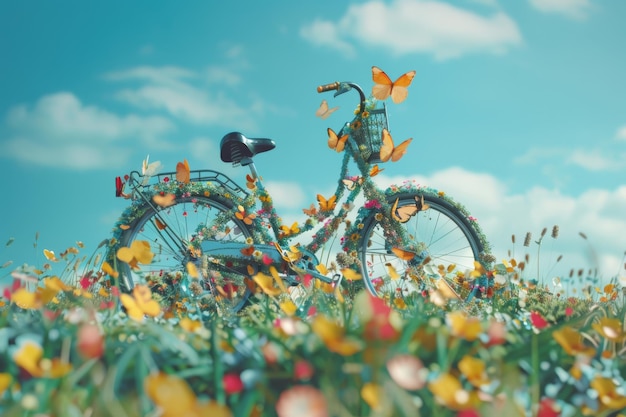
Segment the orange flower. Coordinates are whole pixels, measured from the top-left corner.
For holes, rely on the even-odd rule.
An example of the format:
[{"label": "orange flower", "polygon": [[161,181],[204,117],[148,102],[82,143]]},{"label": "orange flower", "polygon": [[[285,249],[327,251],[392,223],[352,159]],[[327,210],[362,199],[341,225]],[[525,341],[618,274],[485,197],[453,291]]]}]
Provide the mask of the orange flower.
[{"label": "orange flower", "polygon": [[276,403],[276,410],[278,417],[328,417],[329,415],[327,407],[327,403],[325,398],[321,391],[309,385],[298,385],[281,393]]},{"label": "orange flower", "polygon": [[178,417],[182,416],[189,417],[232,417],[232,413],[228,408],[213,401],[202,403],[198,401],[194,392],[184,380],[175,376],[159,372],[147,376],[144,382],[145,391],[148,396],[162,411],[161,417]]},{"label": "orange flower", "polygon": [[580,354],[588,356],[594,356],[595,350],[593,347],[587,346],[583,343],[583,339],[579,332],[569,326],[565,326],[558,330],[555,330],[552,334],[553,337],[569,355],[575,356]]}]

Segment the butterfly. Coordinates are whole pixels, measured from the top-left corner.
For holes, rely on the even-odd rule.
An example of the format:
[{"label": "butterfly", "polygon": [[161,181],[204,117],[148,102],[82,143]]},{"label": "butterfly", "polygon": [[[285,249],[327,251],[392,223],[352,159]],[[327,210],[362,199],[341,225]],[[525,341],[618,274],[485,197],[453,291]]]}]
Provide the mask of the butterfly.
[{"label": "butterfly", "polygon": [[158,230],[163,230],[167,228],[167,224],[161,221],[160,219],[156,218],[155,219],[155,224]]},{"label": "butterfly", "polygon": [[392,251],[396,256],[402,260],[407,261],[413,260],[412,259],[416,256],[415,252],[408,251],[397,247],[392,247]]},{"label": "butterfly", "polygon": [[334,195],[328,199],[328,200],[321,195],[317,193],[317,199],[320,207],[320,211],[329,211],[333,210],[336,206],[336,201],[337,197],[338,196]]},{"label": "butterfly", "polygon": [[345,269],[341,269],[341,272],[344,277],[345,278],[350,281],[354,281],[362,279],[362,275],[354,270],[350,268],[343,268]]},{"label": "butterfly", "polygon": [[336,111],[340,107],[329,108],[328,104],[326,100],[322,100],[322,101],[319,108],[318,109],[315,113],[316,116],[321,118],[324,119],[328,118],[332,113]]},{"label": "butterfly", "polygon": [[133,290],[132,296],[128,294],[120,294],[120,300],[125,308],[128,315],[136,321],[141,321],[145,315],[155,317],[160,313],[161,309],[159,304],[156,300],[152,299],[152,294],[150,288],[144,285],[137,285]]},{"label": "butterfly", "polygon": [[317,214],[317,209],[314,204],[311,204],[310,208],[308,209],[303,209],[303,213],[307,215],[308,216],[316,216]]},{"label": "butterfly", "polygon": [[164,208],[173,205],[175,202],[176,195],[169,193],[166,194],[155,194],[152,198],[155,203],[159,206]]},{"label": "butterfly", "polygon": [[251,225],[253,221],[256,217],[256,213],[253,213],[246,215],[245,210],[243,206],[239,205],[238,210],[235,214],[236,217],[241,220],[247,225]]},{"label": "butterfly", "polygon": [[337,135],[331,128],[327,128],[328,136],[328,144],[329,148],[336,150],[338,152],[344,151],[345,144],[349,136],[348,134],[342,135],[344,136],[338,137]]},{"label": "butterfly", "polygon": [[256,189],[256,184],[257,178],[253,178],[250,174],[247,174],[246,177],[246,184],[247,188],[252,190]]},{"label": "butterfly", "polygon": [[142,177],[143,175],[142,185],[147,185],[149,181],[150,177],[158,174],[162,168],[162,165],[160,161],[156,161],[149,164],[149,154],[142,163]]},{"label": "butterfly", "polygon": [[371,168],[369,173],[370,177],[373,177],[377,175],[385,169],[379,169],[378,165],[376,164]]},{"label": "butterfly", "polygon": [[400,103],[405,100],[408,94],[408,90],[407,88],[411,83],[417,71],[411,71],[404,74],[393,82],[386,73],[376,66],[372,66],[372,78],[375,84],[372,90],[372,95],[379,100],[386,100],[390,95],[394,103]]},{"label": "butterfly", "polygon": [[292,227],[286,226],[284,225],[280,226],[281,234],[284,237],[296,234],[300,232],[298,222],[294,222],[291,226]]},{"label": "butterfly", "polygon": [[357,176],[352,176],[354,177],[348,177],[342,180],[343,184],[345,185],[348,190],[354,190],[357,184],[361,184],[363,183],[363,179],[361,177]]},{"label": "butterfly", "polygon": [[240,252],[245,256],[252,256],[255,250],[255,247],[251,245],[251,246],[241,249]]},{"label": "butterfly", "polygon": [[396,270],[391,263],[386,263],[385,265],[387,268],[389,276],[391,280],[396,280],[401,277],[400,276],[398,272]]},{"label": "butterfly", "polygon": [[185,184],[190,182],[190,170],[188,162],[185,158],[183,162],[178,162],[176,168],[176,179],[178,182],[185,183]]},{"label": "butterfly", "polygon": [[422,194],[421,199],[415,196],[415,205],[405,205],[399,208],[398,205],[399,199],[397,198],[392,206],[391,211],[391,215],[393,219],[402,223],[406,223],[409,219],[415,215],[420,211],[424,211],[431,207],[428,204],[424,202],[424,198]]},{"label": "butterfly", "polygon": [[382,162],[386,162],[390,159],[394,162],[398,161],[406,152],[407,148],[412,140],[411,138],[405,140],[397,146],[395,146],[392,138],[388,130],[385,127],[382,132],[382,145],[380,149],[380,158]]}]

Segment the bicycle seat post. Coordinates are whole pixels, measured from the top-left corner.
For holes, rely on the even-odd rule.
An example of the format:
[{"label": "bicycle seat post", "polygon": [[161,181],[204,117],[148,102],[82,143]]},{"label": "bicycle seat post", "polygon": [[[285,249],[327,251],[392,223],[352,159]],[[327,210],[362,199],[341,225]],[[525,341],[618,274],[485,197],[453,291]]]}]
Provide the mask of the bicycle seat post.
[{"label": "bicycle seat post", "polygon": [[258,174],[256,168],[256,167],[252,159],[253,158],[243,158],[241,161],[241,165],[244,166],[248,166],[251,172],[252,177],[254,178],[258,178]]}]

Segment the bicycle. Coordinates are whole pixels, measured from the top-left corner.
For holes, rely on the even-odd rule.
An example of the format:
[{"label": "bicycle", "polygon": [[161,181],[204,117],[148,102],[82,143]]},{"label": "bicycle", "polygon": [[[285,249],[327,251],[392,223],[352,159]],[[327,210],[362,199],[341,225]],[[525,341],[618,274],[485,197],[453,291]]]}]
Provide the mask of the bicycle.
[{"label": "bicycle", "polygon": [[[153,288],[178,285],[169,300],[182,303],[191,293],[203,301],[202,308],[226,304],[233,312],[241,309],[254,289],[253,277],[270,266],[280,273],[280,278],[293,285],[301,283],[303,277],[311,277],[327,285],[337,286],[348,271],[355,271],[372,295],[398,297],[433,289],[463,300],[483,295],[490,282],[485,273],[471,281],[457,271],[473,270],[492,261],[487,241],[477,222],[464,207],[445,193],[409,182],[380,190],[371,179],[380,171],[378,164],[390,159],[388,148],[381,159],[381,152],[388,130],[387,106],[373,97],[367,98],[359,85],[351,82],[337,82],[318,87],[318,92],[334,91],[336,97],[349,91],[358,91],[360,101],[353,120],[342,127],[338,134],[329,128],[329,147],[344,153],[336,192],[328,199],[318,194],[318,205],[302,210],[309,218],[302,224],[284,225],[256,168],[253,158],[274,148],[275,140],[263,138],[249,138],[238,132],[231,132],[224,136],[220,145],[222,162],[250,168],[244,188],[224,174],[211,169],[191,170],[181,162],[182,179],[178,171],[149,175],[133,171],[123,179],[116,177],[116,194],[133,200],[116,225],[113,253],[121,247],[131,247],[134,241],[148,241],[155,257],[148,265],[117,262],[122,290],[129,291],[138,283],[148,281]],[[341,241],[342,250],[336,257],[337,268],[329,273],[316,254],[336,236],[341,225],[346,225]],[[356,219],[347,220],[357,197],[362,194],[367,202],[357,209]],[[295,247],[289,245],[297,238],[317,227],[308,242]],[[189,280],[188,265],[191,261],[202,273],[201,280]],[[352,178],[347,172],[350,161],[355,162],[360,175]],[[123,193],[127,186],[131,193]]]}]

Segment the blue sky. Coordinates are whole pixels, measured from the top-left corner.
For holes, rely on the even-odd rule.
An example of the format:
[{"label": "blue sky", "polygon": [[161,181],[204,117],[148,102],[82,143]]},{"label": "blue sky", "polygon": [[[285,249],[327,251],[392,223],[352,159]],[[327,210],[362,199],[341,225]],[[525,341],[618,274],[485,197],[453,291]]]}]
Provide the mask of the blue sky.
[{"label": "blue sky", "polygon": [[[14,260],[0,275],[24,263],[41,266],[44,247],[59,253],[79,240],[86,244],[82,254],[89,255],[109,232],[127,202],[114,197],[114,177],[139,168],[146,154],[172,171],[178,161],[188,158],[191,168],[217,168],[243,183],[246,171],[220,162],[217,149],[222,136],[232,130],[276,140],[278,148],[255,159],[285,219],[300,219],[301,209],[314,202],[316,193],[329,194],[334,188],[341,157],[326,147],[326,127],[337,129],[350,117],[355,101],[349,94],[335,99],[315,93],[317,84],[351,80],[371,90],[371,65],[377,65],[394,78],[409,70],[417,71],[406,102],[390,106],[390,129],[396,141],[413,138],[408,154],[397,163],[387,163],[379,181],[385,186],[409,178],[442,190],[465,204],[481,223],[500,259],[513,249],[517,257],[528,251],[533,259],[538,247],[521,247],[526,231],[538,236],[543,227],[560,226],[560,238],[542,242],[541,275],[550,278],[574,268],[599,268],[602,277],[625,276],[623,256],[626,246],[626,54],[624,49],[626,2],[591,0],[422,0],[282,2],[183,2],[124,1],[92,2],[62,1],[0,2],[0,161],[4,191],[0,239],[16,238],[12,246],[0,249],[0,262]],[[325,121],[313,116],[323,97],[341,108]],[[553,268],[558,255],[564,259]]]}]

